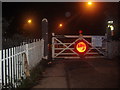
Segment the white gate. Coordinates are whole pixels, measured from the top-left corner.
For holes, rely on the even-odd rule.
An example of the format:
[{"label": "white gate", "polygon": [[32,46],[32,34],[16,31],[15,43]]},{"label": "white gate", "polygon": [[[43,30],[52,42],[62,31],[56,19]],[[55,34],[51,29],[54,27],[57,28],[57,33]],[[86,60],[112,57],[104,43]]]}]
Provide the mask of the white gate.
[{"label": "white gate", "polygon": [[83,35],[78,36],[80,35],[55,35],[53,32],[52,35],[52,59],[72,59],[76,58],[74,59],[80,58],[78,52],[77,54],[74,50],[74,46],[75,42],[82,39],[83,40],[86,42],[87,42],[89,48],[85,54],[84,55],[85,58],[105,58],[107,54],[106,55],[107,49],[106,50],[107,46],[107,45],[105,36],[99,36],[85,35],[81,36]]}]

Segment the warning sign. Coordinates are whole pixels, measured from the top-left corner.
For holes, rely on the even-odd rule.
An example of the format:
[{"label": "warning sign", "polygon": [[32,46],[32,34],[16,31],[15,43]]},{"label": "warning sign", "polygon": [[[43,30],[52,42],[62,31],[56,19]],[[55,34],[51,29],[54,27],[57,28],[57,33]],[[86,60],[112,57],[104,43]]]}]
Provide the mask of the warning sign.
[{"label": "warning sign", "polygon": [[92,36],[92,46],[97,47],[102,47],[102,37],[100,36]]}]

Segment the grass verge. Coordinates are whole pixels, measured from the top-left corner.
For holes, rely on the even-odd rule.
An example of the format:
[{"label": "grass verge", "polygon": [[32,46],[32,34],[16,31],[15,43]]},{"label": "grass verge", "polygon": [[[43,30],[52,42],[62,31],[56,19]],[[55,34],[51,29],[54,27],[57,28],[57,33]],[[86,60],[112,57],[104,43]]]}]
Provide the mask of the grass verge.
[{"label": "grass verge", "polygon": [[31,88],[36,85],[37,85],[39,81],[43,78],[43,76],[42,72],[44,72],[46,68],[50,66],[49,62],[51,61],[48,60],[43,60],[35,66],[30,72],[30,77],[27,77],[24,81],[23,79],[22,85],[18,88]]}]

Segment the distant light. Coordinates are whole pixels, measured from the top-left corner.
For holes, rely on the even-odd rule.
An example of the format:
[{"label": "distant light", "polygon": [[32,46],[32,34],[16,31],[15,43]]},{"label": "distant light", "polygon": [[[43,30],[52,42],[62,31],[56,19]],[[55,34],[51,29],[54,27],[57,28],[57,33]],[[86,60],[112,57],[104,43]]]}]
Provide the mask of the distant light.
[{"label": "distant light", "polygon": [[113,21],[108,20],[110,21],[106,22],[108,23],[108,26],[112,32],[114,30]]},{"label": "distant light", "polygon": [[114,28],[114,27],[111,25],[110,27],[113,32]]},{"label": "distant light", "polygon": [[33,22],[32,21],[30,18],[28,21],[29,24]]},{"label": "distant light", "polygon": [[92,5],[92,2],[90,1],[89,0],[88,5]]},{"label": "distant light", "polygon": [[60,24],[59,23],[59,27],[62,27],[64,25]]},{"label": "distant light", "polygon": [[112,24],[114,22],[112,21],[108,21],[108,24]]},{"label": "distant light", "polygon": [[114,29],[113,25],[108,25],[108,26],[112,32]]}]

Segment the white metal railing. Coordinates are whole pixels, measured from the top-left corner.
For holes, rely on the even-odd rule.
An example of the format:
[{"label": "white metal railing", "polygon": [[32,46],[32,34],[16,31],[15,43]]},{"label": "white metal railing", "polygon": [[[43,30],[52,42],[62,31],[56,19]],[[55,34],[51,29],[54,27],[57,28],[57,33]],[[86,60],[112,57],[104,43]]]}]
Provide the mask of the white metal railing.
[{"label": "white metal railing", "polygon": [[42,38],[41,40],[35,41],[32,43],[27,44],[11,48],[3,50],[0,50],[0,82],[1,86],[0,87],[3,88],[13,88],[11,87],[15,88],[19,86],[20,86],[21,83],[24,78],[26,78],[26,73],[27,69],[31,69],[38,63],[42,60],[44,51],[44,41]]}]

